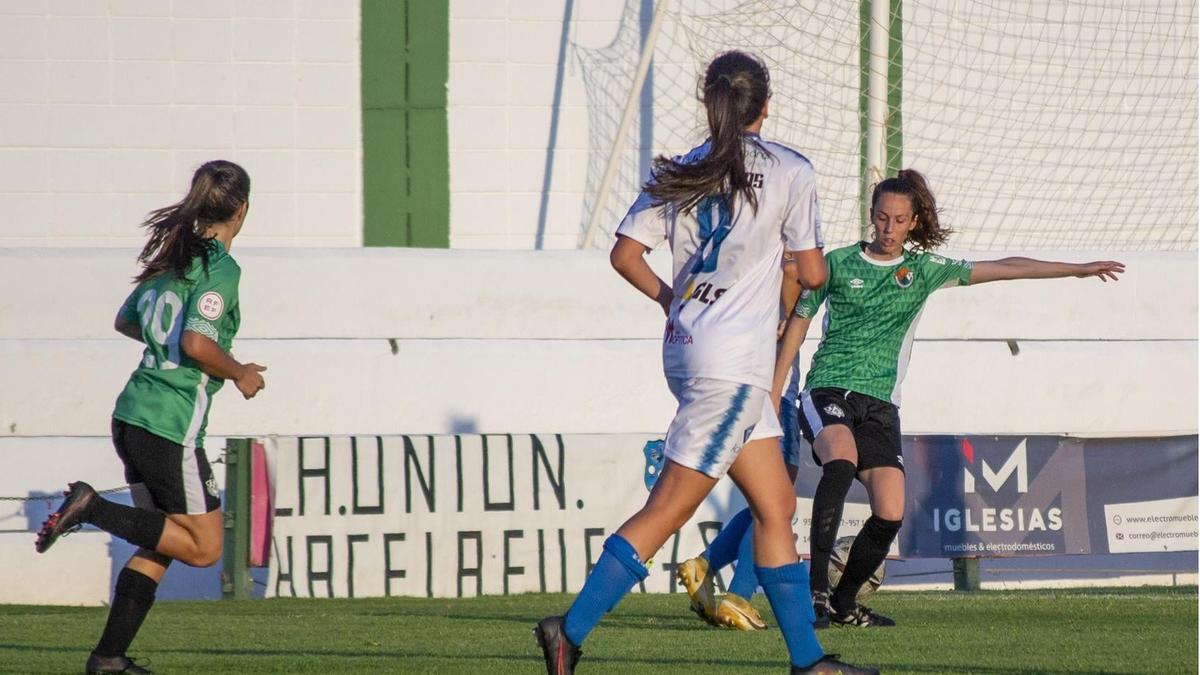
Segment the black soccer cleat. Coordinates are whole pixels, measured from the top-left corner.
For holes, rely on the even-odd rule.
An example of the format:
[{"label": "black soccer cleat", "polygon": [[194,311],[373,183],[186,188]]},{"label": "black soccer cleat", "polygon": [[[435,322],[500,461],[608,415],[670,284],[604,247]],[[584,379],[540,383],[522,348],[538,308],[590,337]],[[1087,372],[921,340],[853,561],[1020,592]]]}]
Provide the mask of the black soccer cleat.
[{"label": "black soccer cleat", "polygon": [[582,652],[580,648],[572,643],[565,633],[564,628],[564,616],[553,616],[542,619],[533,630],[534,635],[538,644],[542,649],[548,675],[572,675]]},{"label": "black soccer cleat", "polygon": [[86,664],[85,671],[88,675],[96,675],[116,673],[143,674],[149,674],[153,672],[137,664],[132,660],[124,656],[108,657],[99,656],[93,653],[89,657]]},{"label": "black soccer cleat", "polygon": [[890,618],[876,613],[864,605],[856,604],[854,608],[846,612],[840,612],[830,604],[829,619],[832,624],[859,627],[884,627],[895,626],[896,622]]},{"label": "black soccer cleat", "polygon": [[791,675],[879,675],[880,670],[872,668],[863,668],[842,662],[837,654],[828,654],[807,667],[800,667],[792,666]]},{"label": "black soccer cleat", "polygon": [[814,617],[813,628],[818,630],[828,628],[830,624],[830,613],[828,597],[828,593],[817,592],[812,594]]},{"label": "black soccer cleat", "polygon": [[62,536],[80,528],[94,501],[99,498],[98,493],[87,483],[81,481],[69,484],[69,488],[65,493],[65,499],[56,511],[47,518],[38,533],[35,545],[37,553],[44,553]]}]

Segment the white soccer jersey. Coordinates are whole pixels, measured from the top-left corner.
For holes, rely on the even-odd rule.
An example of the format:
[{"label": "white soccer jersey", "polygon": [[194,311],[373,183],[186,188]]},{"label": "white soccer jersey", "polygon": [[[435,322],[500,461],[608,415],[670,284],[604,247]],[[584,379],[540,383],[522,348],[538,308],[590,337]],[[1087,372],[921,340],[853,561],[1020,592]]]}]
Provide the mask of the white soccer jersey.
[{"label": "white soccer jersey", "polygon": [[[651,197],[643,191],[616,231],[650,248],[667,239],[673,254],[673,298],[663,339],[664,372],[669,377],[719,379],[769,389],[773,373],[784,250],[808,250],[822,247],[814,167],[806,158],[786,146],[762,140],[756,133],[745,135],[746,168],[758,199],[757,213],[741,198],[735,200],[732,214],[725,199],[709,196],[687,214],[653,206]],[[708,141],[676,161],[695,162],[711,151]]]}]

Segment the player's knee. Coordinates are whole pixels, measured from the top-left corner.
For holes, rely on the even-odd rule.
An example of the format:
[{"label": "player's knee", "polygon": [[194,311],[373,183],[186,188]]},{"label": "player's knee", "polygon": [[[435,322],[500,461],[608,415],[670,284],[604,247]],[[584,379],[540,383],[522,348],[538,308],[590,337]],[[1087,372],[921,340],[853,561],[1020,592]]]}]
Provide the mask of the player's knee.
[{"label": "player's knee", "polygon": [[204,568],[214,566],[221,558],[222,551],[219,547],[214,550],[212,549],[202,550],[198,555],[196,561],[192,566]]},{"label": "player's knee", "polygon": [[198,542],[192,551],[184,558],[180,561],[191,566],[201,568],[210,567],[216,564],[221,558],[223,550],[222,542],[219,538],[211,542]]},{"label": "player's knee", "polygon": [[833,494],[844,499],[852,484],[857,472],[857,468],[854,463],[846,460],[837,459],[822,464],[822,475],[817,488],[828,490]]},{"label": "player's knee", "polygon": [[896,537],[902,525],[902,518],[889,519],[874,513],[862,527],[862,535],[866,536],[879,548],[889,547]]},{"label": "player's knee", "polygon": [[795,498],[791,493],[775,498],[760,500],[752,511],[756,527],[770,527],[786,525],[789,529],[795,514]]},{"label": "player's knee", "polygon": [[882,505],[872,509],[872,515],[877,517],[885,521],[894,521],[898,522],[903,520],[904,514],[904,505],[901,503],[896,505]]},{"label": "player's knee", "polygon": [[899,522],[903,520],[904,514],[903,507],[890,510],[886,509],[881,509],[873,514],[884,520]]}]

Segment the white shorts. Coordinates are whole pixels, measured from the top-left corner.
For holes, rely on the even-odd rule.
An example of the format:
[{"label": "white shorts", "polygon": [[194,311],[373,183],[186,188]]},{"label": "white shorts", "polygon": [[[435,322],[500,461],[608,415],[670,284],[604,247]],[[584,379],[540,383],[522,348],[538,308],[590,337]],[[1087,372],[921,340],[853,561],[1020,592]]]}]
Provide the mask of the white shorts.
[{"label": "white shorts", "polygon": [[749,441],[782,436],[782,431],[766,390],[750,385],[705,378],[678,379],[668,377],[668,386],[680,404],[667,432],[664,455],[667,459],[715,478],[722,477],[735,460],[742,446]]}]

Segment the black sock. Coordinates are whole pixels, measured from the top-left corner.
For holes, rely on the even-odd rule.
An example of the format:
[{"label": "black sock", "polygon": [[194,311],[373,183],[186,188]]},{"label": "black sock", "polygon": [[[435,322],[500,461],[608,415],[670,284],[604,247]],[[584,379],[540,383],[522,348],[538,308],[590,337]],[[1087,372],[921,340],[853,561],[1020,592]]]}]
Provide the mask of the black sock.
[{"label": "black sock", "polygon": [[86,521],[130,543],[149,550],[155,550],[158,544],[165,526],[166,518],[162,513],[118,504],[101,498],[94,501],[87,516]]},{"label": "black sock", "polygon": [[829,561],[839,528],[846,496],[852,484],[856,471],[855,465],[847,460],[834,460],[823,465],[823,472],[814,495],[810,533],[810,589],[812,593],[828,593],[828,571]]},{"label": "black sock", "polygon": [[158,583],[149,577],[126,566],[119,574],[115,586],[113,599],[105,629],[93,653],[103,657],[112,657],[123,656],[135,637],[143,621],[153,604]]},{"label": "black sock", "polygon": [[901,526],[902,521],[886,520],[872,514],[855,538],[842,577],[830,600],[832,607],[839,612],[847,612],[856,606],[856,597],[863,584],[875,571],[884,559]]}]

